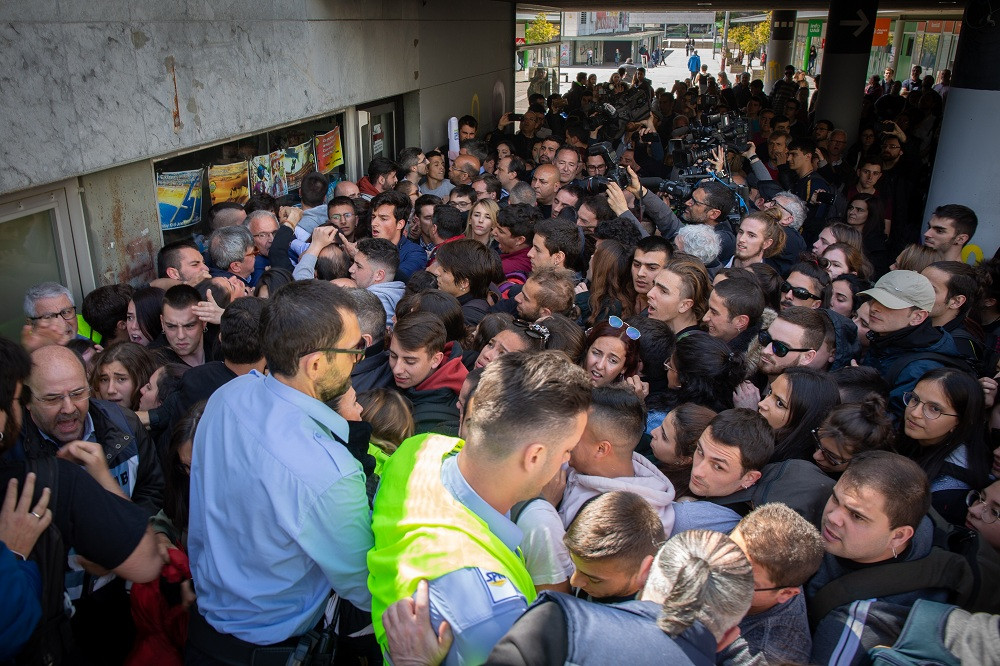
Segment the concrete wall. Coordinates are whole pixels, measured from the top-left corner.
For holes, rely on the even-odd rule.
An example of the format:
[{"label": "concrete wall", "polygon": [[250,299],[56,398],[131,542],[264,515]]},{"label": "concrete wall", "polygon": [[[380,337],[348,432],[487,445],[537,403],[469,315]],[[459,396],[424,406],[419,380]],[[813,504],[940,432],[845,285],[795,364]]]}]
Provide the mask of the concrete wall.
[{"label": "concrete wall", "polygon": [[192,148],[375,99],[425,89],[436,101],[426,103],[421,93],[421,112],[438,112],[453,91],[464,95],[509,71],[513,57],[512,6],[507,2],[422,0],[383,0],[379,2],[349,2],[338,0],[105,0],[95,3],[75,3],[68,0],[10,0],[0,5],[0,83],[9,120],[0,126],[0,194]]},{"label": "concrete wall", "polygon": [[[64,0],[8,0],[0,4],[0,89],[3,93],[6,122],[0,124],[0,195],[81,175],[87,231],[97,284],[148,279],[161,238],[157,225],[152,160],[390,96],[404,95],[403,126],[407,144],[429,148],[445,142],[447,117],[473,112],[485,129],[510,107],[513,84],[513,4],[500,1],[389,0],[354,2],[335,0],[105,0],[93,4]],[[345,145],[349,161],[357,159],[355,146]]]}]

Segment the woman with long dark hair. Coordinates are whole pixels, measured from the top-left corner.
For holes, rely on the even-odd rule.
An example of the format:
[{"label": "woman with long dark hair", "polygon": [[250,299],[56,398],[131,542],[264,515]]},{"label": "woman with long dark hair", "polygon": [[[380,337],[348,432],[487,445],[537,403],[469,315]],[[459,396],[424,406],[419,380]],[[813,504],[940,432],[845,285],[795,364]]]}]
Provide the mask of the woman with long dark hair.
[{"label": "woman with long dark hair", "polygon": [[881,199],[876,195],[865,193],[859,193],[854,196],[848,204],[846,219],[847,224],[861,232],[862,240],[862,249],[874,268],[873,280],[889,271],[892,258],[888,248],[887,236],[885,226],[885,208]]},{"label": "woman with long dark hair", "polygon": [[586,305],[589,305],[589,314],[584,321],[590,325],[604,321],[610,316],[616,316],[622,319],[626,319],[632,316],[636,298],[631,275],[631,253],[616,240],[602,240],[591,258],[589,274],[589,297]]},{"label": "woman with long dark hair", "polygon": [[93,360],[94,371],[90,382],[94,397],[116,403],[126,408],[134,411],[139,409],[142,388],[148,383],[158,366],[156,357],[143,346],[132,342],[120,342],[100,352]]},{"label": "woman with long dark hair", "polygon": [[128,304],[126,318],[126,329],[129,336],[129,340],[146,347],[162,333],[162,324],[160,318],[165,291],[156,287],[147,287],[134,292]]},{"label": "woman with long dark hair", "polygon": [[923,375],[912,390],[904,394],[904,427],[900,450],[914,459],[926,472],[931,484],[932,505],[950,523],[964,525],[966,508],[964,500],[969,491],[986,487],[992,458],[986,440],[983,389],[969,373],[949,368],[937,368]]},{"label": "woman with long dark hair", "polygon": [[839,391],[836,383],[827,373],[804,367],[793,367],[787,369],[772,381],[758,405],[758,410],[775,431],[775,450],[770,462],[778,462],[790,459],[812,460],[813,448],[812,430],[819,426],[833,407],[840,403]]},{"label": "woman with long dark hair", "polygon": [[668,389],[664,395],[662,409],[669,410],[677,405],[688,402],[698,404],[718,412],[733,408],[733,392],[738,384],[744,379],[745,369],[744,355],[730,350],[724,342],[699,330],[679,339],[671,357],[665,364],[667,371]]}]

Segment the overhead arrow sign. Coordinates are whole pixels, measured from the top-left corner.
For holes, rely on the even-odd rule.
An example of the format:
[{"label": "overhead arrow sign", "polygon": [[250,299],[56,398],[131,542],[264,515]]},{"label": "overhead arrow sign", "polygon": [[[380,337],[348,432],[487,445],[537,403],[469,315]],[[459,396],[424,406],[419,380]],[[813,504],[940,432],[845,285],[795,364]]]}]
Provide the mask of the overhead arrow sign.
[{"label": "overhead arrow sign", "polygon": [[849,27],[858,26],[856,30],[853,33],[854,37],[858,37],[869,25],[869,20],[862,10],[858,9],[857,14],[860,20],[841,21],[841,25]]}]

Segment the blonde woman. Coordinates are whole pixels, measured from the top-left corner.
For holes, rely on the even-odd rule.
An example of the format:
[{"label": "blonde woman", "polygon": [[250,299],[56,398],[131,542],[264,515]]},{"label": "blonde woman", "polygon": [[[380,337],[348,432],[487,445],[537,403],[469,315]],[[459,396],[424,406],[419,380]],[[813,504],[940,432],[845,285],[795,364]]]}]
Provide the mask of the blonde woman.
[{"label": "blonde woman", "polygon": [[470,211],[465,236],[469,239],[474,239],[490,248],[492,240],[492,229],[498,218],[499,206],[493,199],[481,199],[474,203]]}]

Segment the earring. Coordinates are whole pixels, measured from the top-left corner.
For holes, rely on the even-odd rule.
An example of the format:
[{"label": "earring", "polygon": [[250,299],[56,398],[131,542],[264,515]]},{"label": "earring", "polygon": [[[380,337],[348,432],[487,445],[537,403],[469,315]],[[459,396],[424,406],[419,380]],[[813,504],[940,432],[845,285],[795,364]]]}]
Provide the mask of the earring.
[{"label": "earring", "polygon": [[893,558],[895,559],[898,558],[898,555],[894,546],[894,544],[891,548],[893,554]]}]

